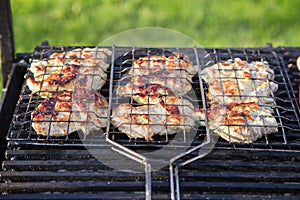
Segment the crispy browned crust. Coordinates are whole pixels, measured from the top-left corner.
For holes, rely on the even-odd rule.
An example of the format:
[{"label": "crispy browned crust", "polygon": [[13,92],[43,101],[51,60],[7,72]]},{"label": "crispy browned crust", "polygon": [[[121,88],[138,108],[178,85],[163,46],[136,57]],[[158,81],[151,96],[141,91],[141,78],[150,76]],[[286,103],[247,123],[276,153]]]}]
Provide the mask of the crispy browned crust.
[{"label": "crispy browned crust", "polygon": [[[109,55],[109,50],[105,49],[98,50],[99,52],[94,49],[84,48],[86,49],[76,49],[72,51],[59,53],[54,53],[50,56],[48,60],[33,60],[29,69],[33,75],[28,78],[26,83],[32,93],[36,93],[40,96],[45,98],[49,97],[50,93],[58,91],[65,91],[63,90],[73,91],[75,86],[76,82],[81,81],[80,85],[81,84],[85,86],[87,90],[92,89],[100,89],[104,84],[106,80],[107,76],[105,72],[109,66],[105,62],[107,55]],[[94,79],[94,81],[88,80],[89,79]],[[81,78],[85,76],[85,79]]]},{"label": "crispy browned crust", "polygon": [[131,138],[144,138],[147,140],[151,140],[154,135],[158,134],[162,135],[169,134],[173,134],[181,130],[189,130],[195,126],[194,109],[193,105],[187,100],[182,99],[175,96],[168,96],[153,104],[147,104],[139,106],[133,106],[130,104],[121,104],[117,107],[112,110],[111,123],[115,126],[122,132],[127,134]]},{"label": "crispy browned crust", "polygon": [[[38,135],[51,136],[63,136],[78,130],[83,130],[84,134],[88,134],[93,129],[95,129],[106,126],[107,109],[108,103],[105,97],[98,93],[92,91],[76,92],[75,93],[71,92],[64,91],[64,92],[55,93],[51,93],[51,97],[43,100],[31,114],[32,126]],[[76,100],[72,98],[77,98]]]},{"label": "crispy browned crust", "polygon": [[[274,72],[266,62],[253,62],[249,63],[238,58],[236,59],[218,63],[212,66],[205,68],[202,72],[202,77],[209,87],[207,97],[210,102],[211,106],[208,110],[208,128],[214,133],[219,135],[226,140],[230,142],[237,142],[252,143],[262,136],[274,132],[278,132],[276,119],[272,115],[272,110],[271,106],[274,102],[274,98],[270,97],[271,93],[277,91],[278,85],[273,82],[274,76]],[[205,116],[202,110],[198,110],[198,117],[204,120]]]},{"label": "crispy browned crust", "polygon": [[185,73],[189,73],[193,75],[197,72],[195,68],[189,60],[185,57],[185,59],[182,59],[175,56],[167,56],[169,57],[163,56],[146,56],[142,57],[138,58],[140,59],[135,60],[131,71],[132,76],[134,72],[138,72],[139,75],[146,75],[155,73],[163,71],[163,70],[167,72],[169,71],[176,70],[181,70]]},{"label": "crispy browned crust", "polygon": [[131,79],[126,85],[118,85],[116,91],[117,97],[130,97],[142,105],[134,107],[130,104],[121,104],[117,107],[113,109],[111,121],[113,125],[117,127],[122,132],[126,134],[131,138],[144,138],[150,141],[154,135],[158,134],[162,135],[169,134],[173,134],[180,130],[190,130],[195,124],[193,105],[187,100],[179,97],[189,92],[192,88],[191,82],[193,77],[197,72],[196,67],[189,61],[187,55],[183,58],[179,58],[180,55],[172,56],[145,56],[135,60],[129,72]]}]

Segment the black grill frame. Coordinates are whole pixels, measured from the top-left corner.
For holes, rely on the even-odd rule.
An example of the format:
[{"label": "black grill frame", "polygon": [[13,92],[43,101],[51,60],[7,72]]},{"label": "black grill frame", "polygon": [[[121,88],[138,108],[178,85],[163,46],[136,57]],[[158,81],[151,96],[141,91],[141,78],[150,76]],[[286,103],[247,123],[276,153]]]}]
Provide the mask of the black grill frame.
[{"label": "black grill frame", "polygon": [[[101,197],[105,199],[144,199],[146,195],[144,187],[145,178],[143,174],[125,173],[126,178],[122,181],[113,179],[123,175],[108,168],[100,162],[96,160],[79,144],[62,144],[58,145],[54,142],[45,142],[44,140],[34,144],[16,140],[9,140],[6,155],[6,159],[3,163],[3,172],[1,172],[1,191],[5,198],[11,199],[38,198],[72,198],[76,197],[94,199]],[[269,143],[266,148],[265,143],[242,144],[230,144],[226,142],[218,142],[211,153],[204,158],[179,166],[183,163],[198,156],[198,151],[187,154],[174,163],[174,167],[178,167],[178,174],[175,173],[175,179],[179,180],[179,187],[175,187],[181,193],[176,192],[184,199],[203,199],[207,198],[218,199],[231,199],[235,198],[246,199],[252,198],[279,199],[285,198],[296,199],[300,197],[299,188],[299,145],[297,141],[287,144]],[[282,68],[282,74],[286,77],[285,86],[291,91],[289,104],[294,105],[296,115],[300,115],[297,97],[298,91],[298,85],[293,81],[292,72],[294,66],[288,68],[289,63],[293,65],[300,48],[247,48],[246,51],[265,51],[277,55],[278,62]],[[170,199],[169,176],[168,168],[153,172],[152,179],[152,199]],[[147,142],[142,143],[125,140],[121,144],[129,148],[149,146]],[[213,51],[228,51],[228,49],[209,49]],[[231,51],[236,50],[241,52],[241,49],[230,48]],[[136,182],[131,184],[127,181],[132,179]],[[299,130],[294,130],[293,133],[299,134]],[[110,181],[118,181],[111,185]],[[103,156],[108,155],[103,150]],[[101,168],[103,172],[96,172]],[[126,184],[128,189],[124,190]],[[75,193],[81,189],[80,193]]]},{"label": "black grill frame", "polygon": [[[257,142],[248,145],[240,144],[234,144],[232,145],[241,148],[253,148],[274,149],[283,150],[287,148],[292,150],[296,146],[296,150],[300,149],[296,143],[289,146],[290,141],[287,141],[286,133],[290,135],[293,139],[297,140],[297,135],[293,138],[293,132],[297,133],[300,129],[299,116],[299,108],[293,87],[283,59],[277,52],[272,49],[262,48],[241,48],[211,49],[205,49],[207,55],[201,55],[204,49],[196,48],[196,54],[199,54],[202,63],[201,67],[229,59],[233,59],[237,57],[244,59],[249,62],[256,60],[257,61],[266,60],[272,66],[275,73],[275,81],[279,86],[278,91],[271,96],[276,100],[276,104],[273,110],[275,111],[274,115],[279,124],[279,131],[283,135],[277,134],[271,134],[265,137],[265,141]],[[27,136],[28,132],[34,132],[30,126],[30,114],[33,108],[32,104],[36,105],[40,97],[30,95],[30,91],[24,83],[16,111],[26,118],[26,121],[18,120],[19,114],[15,114],[7,138],[9,140],[16,140],[21,143],[30,144],[38,143],[40,146],[43,142],[46,145],[50,143],[52,145],[63,143],[67,145],[81,144],[82,136],[81,138],[73,134],[61,138],[51,137]],[[41,59],[49,57],[51,53],[56,52],[68,51],[77,48],[83,48],[85,47],[37,46],[31,56],[35,58]],[[128,53],[136,51],[140,48],[134,47],[102,47],[115,51],[110,64],[115,63],[115,60],[125,55],[128,57]],[[186,53],[196,65],[196,57],[193,48],[162,48],[162,51]],[[115,86],[117,81],[121,78],[120,73],[130,65],[120,66],[114,65],[113,74],[107,74],[113,77],[112,86]],[[201,91],[199,79],[197,77],[193,86],[198,98],[197,103],[199,107],[204,103],[209,108],[208,100],[202,102],[201,94],[196,91]],[[117,132],[116,137],[117,142],[130,146],[131,140]],[[100,91],[106,98],[110,98],[109,93],[112,88],[109,88],[111,83],[107,83]],[[198,136],[199,140],[195,144],[202,143],[205,132],[205,127],[199,127]],[[153,141],[152,145],[159,145],[155,142],[160,139],[159,143],[163,145],[167,143],[168,138],[158,138]],[[135,140],[134,143],[142,145],[146,143],[142,140]],[[110,134],[116,131],[110,126],[106,133]],[[14,130],[21,132],[25,136],[15,136]],[[203,84],[203,90],[207,92],[207,85]],[[227,142],[220,142],[223,146],[227,147]],[[87,139],[94,140],[93,136],[88,136]],[[147,141],[147,146],[151,145],[151,141]],[[25,133],[22,132],[25,123]],[[275,143],[271,144],[274,139]],[[27,110],[23,111],[24,107]],[[22,110],[19,113],[18,109]],[[264,143],[267,144],[264,148]],[[34,101],[35,97],[37,101]]]}]

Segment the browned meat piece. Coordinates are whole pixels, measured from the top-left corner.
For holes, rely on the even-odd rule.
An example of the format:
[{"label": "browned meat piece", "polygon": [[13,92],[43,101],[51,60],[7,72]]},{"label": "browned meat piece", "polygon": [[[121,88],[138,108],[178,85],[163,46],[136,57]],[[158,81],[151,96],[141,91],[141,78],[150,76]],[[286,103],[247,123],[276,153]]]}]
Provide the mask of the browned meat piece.
[{"label": "browned meat piece", "polygon": [[81,91],[74,94],[71,92],[59,92],[58,95],[54,93],[51,93],[51,97],[43,100],[31,114],[32,122],[32,126],[37,133],[37,134],[47,136],[64,136],[68,134],[78,130],[82,130],[85,134],[89,134],[91,130],[96,130],[102,127],[106,126],[107,116],[107,108],[108,104],[106,99],[103,96],[96,92],[90,91]]},{"label": "browned meat piece", "polygon": [[[56,53],[52,54],[48,60],[49,61],[41,60],[33,60],[29,69],[33,73],[33,77],[29,77],[27,80],[27,85],[31,91],[45,98],[49,97],[50,93],[58,91],[63,91],[65,90],[70,91],[74,91],[74,85],[79,81],[89,89],[99,89],[105,84],[107,77],[105,72],[109,66],[105,62],[106,58],[110,53],[110,51],[106,49],[91,49],[87,48],[85,49],[76,49],[70,52]],[[84,79],[78,77],[88,76]]]},{"label": "browned meat piece", "polygon": [[[262,137],[264,135],[270,134],[278,131],[278,125],[276,119],[272,115],[272,108],[259,106],[256,102],[249,102],[245,103],[231,103],[226,105],[218,104],[213,104],[208,111],[208,122],[209,128],[212,133],[220,135],[221,137],[230,142],[236,142],[251,143]],[[205,115],[202,109],[197,113],[202,122],[205,120]]]},{"label": "browned meat piece", "polygon": [[[130,96],[135,93],[134,90],[138,87],[142,87],[147,84],[152,84],[159,85],[163,88],[166,88],[177,96],[181,96],[187,93],[192,89],[192,84],[191,86],[190,80],[178,71],[173,71],[172,73],[168,74],[168,72],[162,72],[159,74],[154,74],[147,76],[138,76],[132,77],[132,80],[125,85],[122,85],[118,86],[117,91],[117,96]],[[159,90],[158,93],[162,91],[161,95],[164,95],[165,91]]]},{"label": "browned meat piece", "polygon": [[277,91],[278,85],[274,83],[267,80],[263,81],[262,80],[244,79],[233,79],[235,78],[228,79],[224,78],[222,79],[214,79],[208,83],[209,87],[207,96],[208,100],[212,103],[216,103],[223,104],[235,102],[258,102],[261,104],[272,104],[275,102],[271,96],[270,98],[271,92]]},{"label": "browned meat piece", "polygon": [[[160,85],[161,88],[165,88],[177,96],[181,96],[189,92],[192,88],[191,81],[192,83],[192,77],[197,73],[197,69],[185,56],[185,59],[181,59],[174,56],[146,56],[135,60],[129,72],[131,79],[127,84],[123,85],[118,85],[117,90],[117,96],[130,96],[135,94],[137,90],[145,85]],[[158,90],[156,94],[162,95],[166,95],[164,90]]]},{"label": "browned meat piece", "polygon": [[175,71],[180,71],[183,73],[187,74],[191,77],[190,78],[196,74],[197,72],[197,68],[189,61],[187,57],[184,59],[177,58],[176,56],[168,56],[170,57],[162,56],[146,56],[138,59],[134,61],[133,65],[130,71],[131,76],[144,75],[148,75],[159,72],[164,71],[169,73],[173,73]]},{"label": "browned meat piece", "polygon": [[[269,66],[267,62],[260,62],[258,61],[249,63],[238,58],[236,59],[218,63],[212,66],[203,69],[201,75],[203,79],[208,85],[208,92],[207,97],[211,105],[208,112],[208,127],[212,133],[220,135],[221,137],[230,142],[252,143],[263,136],[278,131],[278,125],[275,118],[272,115],[273,111],[271,107],[274,103],[274,99],[270,95],[278,90],[278,85],[273,82],[274,78],[274,72]],[[206,119],[203,110],[196,112],[202,121]]]},{"label": "browned meat piece", "polygon": [[122,132],[127,134],[131,138],[144,138],[147,140],[151,140],[154,135],[158,134],[162,135],[169,134],[173,134],[181,130],[188,131],[195,127],[196,123],[194,117],[194,106],[187,100],[173,96],[169,96],[165,98],[165,101],[161,100],[155,104],[151,105],[147,105],[139,106],[135,107],[130,104],[121,104],[117,107],[113,109],[111,119],[112,124],[118,128]]},{"label": "browned meat piece", "polygon": [[209,86],[208,93],[208,99],[213,103],[217,103],[224,104],[234,102],[250,102],[254,101],[263,104],[269,104],[273,103],[273,99],[270,96],[271,92],[276,92],[278,88],[277,84],[273,82],[274,78],[274,72],[269,66],[267,62],[254,62],[248,63],[237,58],[234,61],[230,60],[225,62],[221,62],[209,67],[203,69],[201,75],[203,79]]}]

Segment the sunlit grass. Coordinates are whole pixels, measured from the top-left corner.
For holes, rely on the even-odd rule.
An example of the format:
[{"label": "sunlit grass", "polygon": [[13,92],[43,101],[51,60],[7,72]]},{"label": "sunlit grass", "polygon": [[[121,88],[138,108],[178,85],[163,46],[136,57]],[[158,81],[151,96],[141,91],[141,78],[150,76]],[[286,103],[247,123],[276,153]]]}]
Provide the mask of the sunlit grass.
[{"label": "sunlit grass", "polygon": [[277,0],[228,0],[224,1],[220,0],[190,0],[154,1],[135,0],[125,1],[119,0],[109,1],[87,0],[66,0],[62,1],[58,0],[45,1],[35,0],[11,0],[14,20],[15,42],[17,52],[28,52],[32,51],[34,46],[39,45],[41,41],[48,40],[51,45],[97,45],[103,40],[117,33],[130,29],[142,27],[161,27],[173,29],[190,36],[203,46],[208,47],[260,47],[271,41],[276,46],[281,45],[300,46],[300,37],[296,36],[300,34],[299,20],[300,16],[299,11],[300,1],[294,0],[285,1]]},{"label": "sunlit grass", "polygon": [[187,0],[154,0],[150,1],[140,0],[63,0],[47,0],[43,1],[39,0],[11,0],[16,52],[32,52],[34,47],[38,45],[44,40],[48,40],[51,45],[98,45],[102,41],[111,36],[126,30],[143,27],[160,27],[172,29],[178,31],[191,37],[204,47],[263,47],[267,43],[271,42],[275,46],[300,46],[300,28],[299,24],[300,14],[299,10],[300,6],[300,1],[296,0],[290,0],[286,1],[278,0]]}]

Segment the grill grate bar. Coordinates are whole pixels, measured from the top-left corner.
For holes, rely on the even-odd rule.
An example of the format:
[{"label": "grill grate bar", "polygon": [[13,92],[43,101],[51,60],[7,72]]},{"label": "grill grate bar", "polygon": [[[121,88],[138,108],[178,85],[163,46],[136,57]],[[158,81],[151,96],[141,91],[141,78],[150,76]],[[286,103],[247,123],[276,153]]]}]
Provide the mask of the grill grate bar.
[{"label": "grill grate bar", "polygon": [[[294,103],[295,95],[289,95],[293,90],[289,88],[290,87],[290,80],[286,71],[286,68],[280,59],[283,59],[277,55],[275,51],[271,52],[265,49],[233,49],[206,49],[207,55],[215,57],[210,61],[206,58],[204,58],[203,62],[216,62],[228,59],[229,58],[241,57],[248,61],[257,60],[257,59],[266,60],[273,66],[276,73],[275,81],[281,89],[277,93],[272,95],[275,100],[276,105],[274,107],[276,114],[275,118],[279,122],[280,132],[282,136],[282,144],[289,144],[288,138],[291,137],[289,133],[293,131],[299,131],[299,123],[294,123],[299,121],[299,118],[296,110],[299,106]],[[76,133],[72,135],[68,134],[64,137],[61,138],[36,136],[36,135],[30,126],[31,122],[30,117],[32,110],[38,103],[41,99],[37,96],[32,95],[28,95],[29,91],[24,84],[17,106],[13,122],[9,133],[7,139],[10,140],[26,141],[33,144],[38,141],[42,142],[46,140],[53,141],[59,141],[72,144],[77,143],[81,143],[81,137],[84,140],[94,140],[91,138],[87,138],[84,134]],[[40,58],[44,59],[52,53],[50,52],[70,50],[76,47],[37,47],[33,54],[35,58]],[[137,50],[137,49],[129,47],[110,47],[114,48],[115,54],[111,59],[111,63],[113,64],[116,57],[126,51],[133,52]],[[198,81],[201,99],[196,103],[208,105],[205,101],[206,86],[200,84],[201,78]],[[116,139],[123,138],[119,136],[120,134],[114,129],[110,129],[105,131],[109,133]],[[173,51],[180,52],[187,52],[192,59],[195,59],[195,55],[190,54],[190,50],[177,48]],[[272,136],[268,135],[265,140],[266,144],[269,145],[274,142]],[[114,85],[110,84],[108,87],[107,96],[111,95]],[[110,80],[113,80],[115,75],[120,72],[114,71],[116,72],[110,73]],[[167,135],[164,139],[167,143],[169,139]],[[163,49],[163,53],[166,50],[171,50],[173,49]],[[140,142],[139,140],[135,140],[136,143]],[[284,96],[287,92],[288,97]],[[202,87],[204,90],[201,94]],[[208,128],[204,129],[204,133]],[[128,140],[129,142],[133,142],[132,140]],[[118,99],[116,103],[119,104]],[[109,111],[110,111],[111,106],[110,104]],[[186,133],[184,129],[183,134]],[[185,140],[186,136],[182,138]],[[80,138],[76,136],[80,135]]]},{"label": "grill grate bar", "polygon": [[[216,150],[201,160],[197,160],[190,164],[178,169],[179,176],[180,192],[180,198],[191,197],[200,197],[196,195],[228,195],[236,195],[247,194],[248,199],[254,195],[262,196],[267,196],[271,193],[278,196],[288,193],[292,196],[299,195],[298,184],[294,184],[299,182],[299,160],[296,153],[287,154],[283,152],[264,152],[260,151],[256,152],[229,150]],[[145,174],[132,173],[106,169],[101,169],[100,165],[88,169],[87,166],[91,164],[85,159],[81,162],[87,164],[81,170],[74,165],[68,167],[68,163],[72,163],[72,159],[76,160],[76,157],[69,157],[67,164],[52,163],[53,168],[41,167],[42,165],[47,166],[49,159],[45,159],[48,155],[57,153],[53,148],[48,150],[35,150],[38,155],[39,151],[43,156],[39,157],[40,164],[33,165],[33,168],[22,169],[15,166],[8,170],[1,173],[1,181],[7,181],[11,183],[2,183],[1,192],[10,193],[7,195],[12,195],[21,191],[27,191],[24,195],[29,193],[40,194],[47,189],[40,187],[50,182],[50,190],[46,191],[49,195],[53,195],[62,192],[61,185],[65,184],[63,188],[64,196],[68,191],[70,195],[74,194],[75,189],[77,193],[80,186],[80,192],[89,192],[96,193],[101,190],[101,195],[113,191],[118,195],[110,197],[113,199],[117,196],[122,197],[121,183],[138,182],[126,186],[127,191],[127,195],[138,193],[141,198],[145,198],[144,187]],[[164,169],[152,173],[152,195],[153,199],[160,199],[159,194],[169,198],[168,171]],[[7,154],[12,154],[18,156],[12,162],[17,161],[28,161],[24,165],[31,165],[31,156],[26,157],[26,149],[21,152],[17,152],[20,150],[10,150]],[[67,155],[72,155],[75,151],[75,149],[60,155],[63,159]],[[78,156],[87,154],[87,150],[83,150]],[[38,188],[34,191],[33,192],[33,188]],[[138,184],[138,188],[134,187]]]},{"label": "grill grate bar", "polygon": [[[3,173],[1,173],[1,193],[18,193],[22,191],[41,194],[49,188],[51,192],[69,192],[73,194],[82,188],[84,193],[88,192],[97,193],[100,189],[104,195],[120,191],[129,190],[111,197],[114,198],[127,192],[124,198],[130,197],[166,199],[170,198],[175,199],[215,197],[217,193],[223,193],[219,197],[235,197],[239,194],[247,192],[250,197],[270,197],[270,193],[276,188],[275,194],[283,196],[283,194],[299,196],[299,174],[300,170],[298,155],[300,151],[300,135],[299,108],[294,91],[286,59],[282,52],[275,49],[245,49],[229,48],[223,49],[177,48],[161,48],[162,55],[168,56],[168,52],[185,53],[198,68],[198,75],[193,77],[191,83],[196,93],[196,98],[187,95],[182,97],[204,110],[205,116],[204,124],[195,129],[196,135],[187,150],[186,145],[189,139],[188,125],[184,119],[183,129],[181,138],[171,135],[155,136],[153,141],[149,140],[129,138],[113,125],[111,115],[114,107],[124,103],[121,99],[114,96],[114,89],[123,82],[129,81],[124,76],[131,69],[133,61],[139,57],[150,56],[153,50],[149,48],[144,55],[138,47],[119,47],[113,46],[108,48],[113,52],[107,63],[111,64],[107,74],[109,78],[100,92],[108,99],[107,126],[101,129],[106,135],[98,135],[94,133],[87,135],[80,132],[68,133],[62,137],[51,137],[49,130],[47,136],[38,136],[32,126],[31,114],[43,99],[37,95],[33,95],[24,83],[7,138],[10,150],[6,151],[6,159],[3,163]],[[279,88],[278,92],[270,93],[275,105],[261,105],[275,110],[274,116],[278,124],[279,132],[266,135],[267,126],[265,122],[261,125],[253,126],[264,129],[265,133],[263,138],[251,144],[228,143],[221,139],[217,141],[209,128],[208,108],[210,104],[207,98],[208,86],[202,79],[201,72],[204,68],[237,57],[249,62],[256,61],[267,61],[275,73],[275,82]],[[145,152],[158,150],[163,148],[176,154],[170,161],[168,169],[164,168],[157,171],[153,168],[152,163],[163,162],[155,157],[153,162],[148,160]],[[33,58],[47,60],[52,53],[75,49],[77,47],[37,47],[33,53]],[[121,172],[111,169],[121,164],[130,169],[130,164],[126,165],[127,161],[134,160],[143,173],[133,173],[133,171]],[[116,160],[110,156],[111,150],[124,156],[124,160]],[[203,150],[214,141],[218,142],[210,147],[215,150],[208,155]],[[105,159],[107,166],[89,154],[98,155]],[[239,88],[236,97],[246,97]],[[251,127],[246,118],[246,123],[239,126],[243,127]],[[183,108],[187,105],[182,102],[175,106]],[[183,80],[184,71],[180,71],[180,80]],[[265,95],[253,95],[261,100]],[[129,103],[137,105],[131,97]],[[55,119],[51,117],[50,123],[56,123]],[[183,110],[183,117],[190,116]],[[237,80],[237,71],[233,71]],[[71,122],[70,115],[66,121]],[[83,150],[84,145],[89,151]],[[165,115],[157,113],[158,117]],[[121,62],[118,58],[125,58]],[[147,125],[160,125],[155,123]],[[68,123],[67,130],[71,127]],[[148,76],[147,80],[153,77]]]}]

